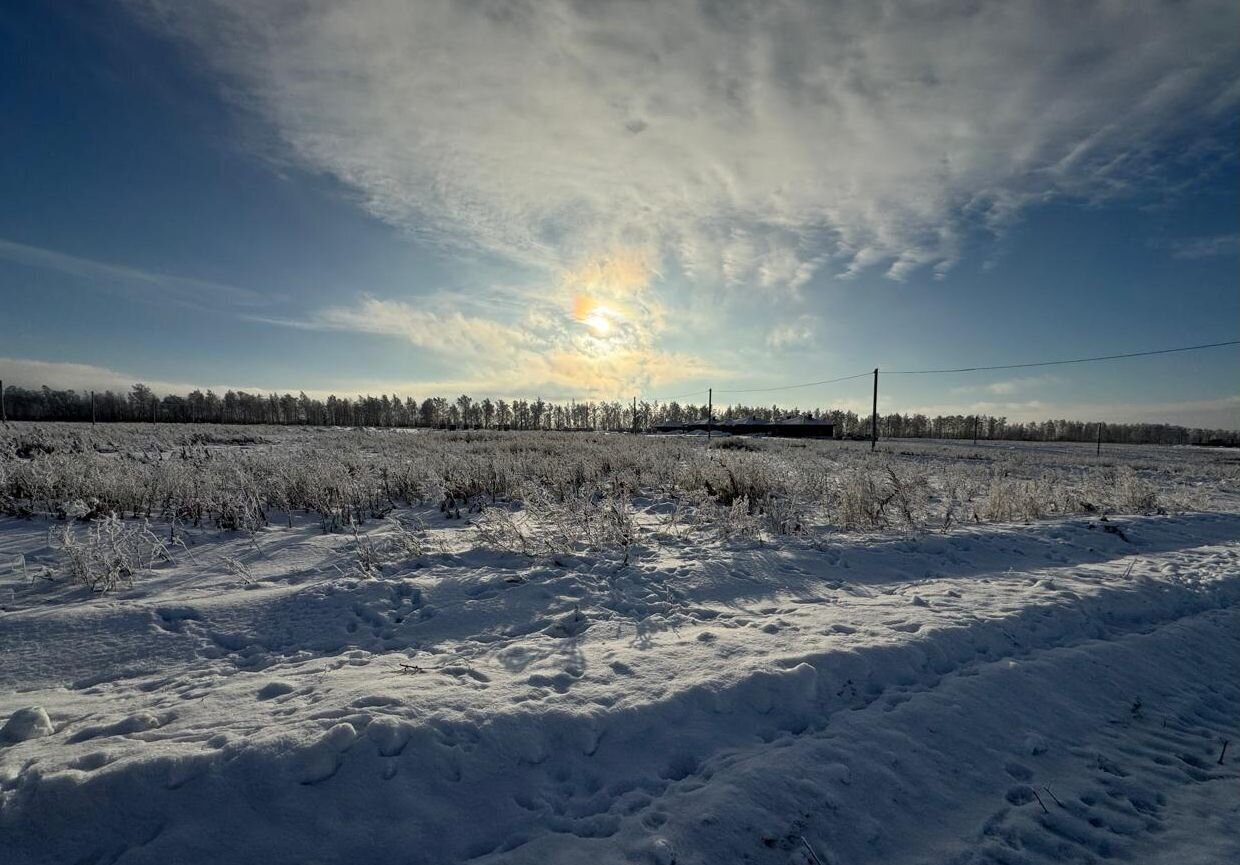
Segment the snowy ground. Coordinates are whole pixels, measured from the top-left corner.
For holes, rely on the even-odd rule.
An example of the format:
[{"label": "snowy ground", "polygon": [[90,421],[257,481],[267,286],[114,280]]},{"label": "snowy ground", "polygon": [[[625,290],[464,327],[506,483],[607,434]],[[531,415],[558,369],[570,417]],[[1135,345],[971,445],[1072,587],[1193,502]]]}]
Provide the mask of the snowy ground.
[{"label": "snowy ground", "polygon": [[0,519],[0,563],[25,560],[0,577],[0,723],[30,706],[47,711],[51,733],[13,723],[0,747],[0,863],[386,862],[399,863],[1031,863],[1108,861],[1186,865],[1240,862],[1240,514],[1231,511],[963,526],[946,533],[834,536],[826,543],[786,537],[760,545],[688,540],[638,544],[625,564],[620,553],[536,559],[484,548],[466,520],[434,522],[428,555],[387,565],[376,579],[356,577],[357,543],[349,534],[324,535],[310,518],[250,535],[201,529],[172,561],[110,595],[29,576],[54,559],[46,519]]}]

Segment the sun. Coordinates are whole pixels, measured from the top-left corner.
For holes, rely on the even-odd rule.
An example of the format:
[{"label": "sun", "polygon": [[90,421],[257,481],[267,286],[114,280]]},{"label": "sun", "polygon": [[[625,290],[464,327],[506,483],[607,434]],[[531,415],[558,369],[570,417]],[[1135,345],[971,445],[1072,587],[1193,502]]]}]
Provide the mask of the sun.
[{"label": "sun", "polygon": [[610,333],[611,327],[611,323],[605,313],[604,309],[600,307],[593,310],[582,319],[582,323],[588,327],[592,334],[598,337],[605,337]]},{"label": "sun", "polygon": [[595,353],[616,351],[640,338],[643,323],[648,321],[657,305],[645,295],[655,274],[645,253],[639,250],[617,249],[598,255],[561,274],[562,288],[568,301],[572,322],[583,326],[590,351]]}]

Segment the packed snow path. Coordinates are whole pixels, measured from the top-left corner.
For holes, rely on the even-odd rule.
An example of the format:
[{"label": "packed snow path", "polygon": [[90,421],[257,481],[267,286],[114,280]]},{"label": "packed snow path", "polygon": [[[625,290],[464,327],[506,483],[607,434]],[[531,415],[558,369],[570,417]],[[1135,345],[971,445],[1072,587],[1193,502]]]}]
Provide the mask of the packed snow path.
[{"label": "packed snow path", "polygon": [[[1240,516],[1197,514],[979,527],[917,538],[847,539],[820,549],[799,543],[747,548],[669,544],[622,561],[604,558],[540,561],[470,548],[459,528],[443,552],[366,580],[346,576],[352,540],[303,528],[267,530],[253,540],[205,533],[189,555],[112,596],[10,576],[0,597],[0,720],[17,718],[0,746],[0,862],[725,863],[1030,863],[1111,861],[1187,865],[1240,860]],[[45,524],[0,520],[0,563],[23,555],[28,572],[47,556]]]}]

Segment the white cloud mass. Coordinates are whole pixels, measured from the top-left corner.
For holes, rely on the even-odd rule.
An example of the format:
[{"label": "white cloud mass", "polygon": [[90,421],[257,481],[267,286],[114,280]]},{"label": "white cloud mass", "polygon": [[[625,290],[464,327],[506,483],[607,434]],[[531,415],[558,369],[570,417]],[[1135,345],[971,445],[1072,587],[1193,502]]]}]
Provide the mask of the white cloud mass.
[{"label": "white cloud mass", "polygon": [[1209,153],[1208,142],[1169,139],[1188,130],[1217,129],[1240,100],[1234,73],[1240,9],[1234,2],[871,2],[494,2],[377,0],[370,2],[208,0],[191,4],[136,0],[146,19],[195,44],[238,102],[268,121],[296,162],[342,179],[376,217],[433,241],[556,269],[616,247],[639,248],[699,283],[796,290],[821,269],[846,277],[872,267],[898,279],[922,267],[945,271],[959,258],[970,230],[1001,226],[1028,203],[1058,196],[1107,197],[1153,181],[1155,157],[1170,147]]}]

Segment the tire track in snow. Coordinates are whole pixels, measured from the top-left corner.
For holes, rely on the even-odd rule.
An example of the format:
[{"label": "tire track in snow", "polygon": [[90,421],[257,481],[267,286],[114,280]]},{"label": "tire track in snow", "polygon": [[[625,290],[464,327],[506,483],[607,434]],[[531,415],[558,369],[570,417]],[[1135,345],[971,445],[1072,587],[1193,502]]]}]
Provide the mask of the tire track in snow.
[{"label": "tire track in snow", "polygon": [[[617,828],[635,856],[644,849],[655,862],[655,839],[682,864],[728,861],[811,863],[801,839],[805,837],[822,863],[950,863],[957,865],[1038,865],[1063,862],[1168,862],[1216,865],[1240,854],[1240,760],[1217,766],[1221,739],[1240,737],[1240,682],[1227,675],[1240,667],[1240,611],[1230,608],[1190,613],[1141,632],[1031,650],[1020,660],[1002,658],[946,676],[890,709],[877,699],[824,725],[716,755],[642,808],[639,826]],[[589,842],[542,837],[518,851],[481,857],[477,863],[583,861],[604,852]],[[1193,802],[1217,809],[1214,836],[1163,839]]]},{"label": "tire track in snow", "polygon": [[[806,657],[789,670],[755,673],[715,696],[701,711],[728,714],[750,710],[758,722],[744,731],[763,740],[760,745],[724,747],[709,754],[672,754],[657,781],[632,784],[632,789],[643,791],[638,805],[618,800],[615,808],[636,815],[646,829],[656,831],[667,821],[666,799],[690,795],[718,780],[722,770],[749,761],[762,763],[773,748],[786,749],[792,741],[828,735],[837,718],[912,711],[917,699],[937,692],[950,682],[970,681],[989,670],[1028,663],[1048,654],[1087,655],[1098,647],[1131,638],[1156,634],[1177,624],[1212,612],[1229,610],[1240,598],[1239,576],[1203,591],[1186,587],[1169,597],[1166,586],[1151,584],[1144,590],[1129,588],[1106,591],[1076,603],[1031,607],[1007,618],[963,627],[934,629],[897,646],[882,646]],[[815,695],[807,711],[795,711],[811,676],[816,677]],[[1037,626],[1051,618],[1064,628],[1054,636]],[[560,821],[559,831],[567,835],[577,834],[571,821]],[[789,846],[787,832],[765,835],[783,840],[775,846]],[[571,812],[572,804],[561,801],[553,810],[557,813]],[[608,836],[624,833],[617,821]],[[1203,557],[1207,563],[1217,558],[1212,552]],[[737,851],[732,851],[721,861],[731,861]],[[526,861],[527,851],[512,861]],[[759,723],[764,716],[775,723]],[[493,861],[509,861],[502,855]]]}]

